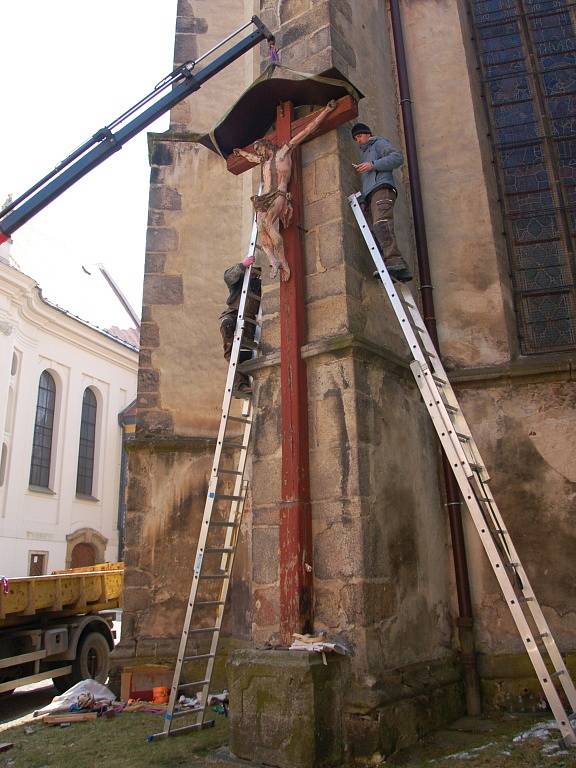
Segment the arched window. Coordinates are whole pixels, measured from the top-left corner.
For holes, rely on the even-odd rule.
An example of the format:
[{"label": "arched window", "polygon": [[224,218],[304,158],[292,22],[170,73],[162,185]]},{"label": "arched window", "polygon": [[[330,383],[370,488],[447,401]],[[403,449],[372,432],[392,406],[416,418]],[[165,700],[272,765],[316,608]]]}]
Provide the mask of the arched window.
[{"label": "arched window", "polygon": [[82,407],[78,462],[76,494],[91,496],[94,470],[95,440],[96,433],[97,403],[96,397],[93,391],[88,387],[84,392]]},{"label": "arched window", "polygon": [[56,393],[55,379],[45,370],[40,376],[33,442],[30,476],[30,485],[48,488],[50,480],[51,456]]}]

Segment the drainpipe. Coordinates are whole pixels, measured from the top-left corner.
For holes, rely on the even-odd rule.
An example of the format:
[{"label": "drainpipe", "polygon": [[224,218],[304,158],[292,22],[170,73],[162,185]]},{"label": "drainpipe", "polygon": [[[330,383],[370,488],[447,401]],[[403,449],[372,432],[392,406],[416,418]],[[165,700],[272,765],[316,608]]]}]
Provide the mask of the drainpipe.
[{"label": "drainpipe", "polygon": [[[424,215],[413,117],[399,0],[390,0],[391,19],[407,157],[418,266],[420,276],[423,317],[426,327],[437,349],[439,349]],[[446,457],[442,451],[442,461],[453,552],[459,615],[457,620],[466,694],[467,715],[476,716],[481,713],[481,700],[473,633],[473,614],[462,520],[462,510],[458,485]]]}]

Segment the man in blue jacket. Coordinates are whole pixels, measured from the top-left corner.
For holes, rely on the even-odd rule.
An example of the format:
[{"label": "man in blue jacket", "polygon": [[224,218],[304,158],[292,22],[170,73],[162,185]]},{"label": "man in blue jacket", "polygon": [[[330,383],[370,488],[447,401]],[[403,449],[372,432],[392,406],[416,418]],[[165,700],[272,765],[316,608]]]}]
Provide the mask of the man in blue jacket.
[{"label": "man in blue jacket", "polygon": [[399,150],[393,147],[389,140],[372,135],[372,131],[366,124],[358,123],[352,127],[352,137],[359,147],[362,161],[354,166],[357,172],[361,174],[364,208],[369,214],[371,221],[371,229],[380,247],[386,267],[394,280],[405,282],[412,280],[412,274],[397,245],[394,229],[393,210],[397,195],[397,191],[392,171],[403,164],[403,155]]}]

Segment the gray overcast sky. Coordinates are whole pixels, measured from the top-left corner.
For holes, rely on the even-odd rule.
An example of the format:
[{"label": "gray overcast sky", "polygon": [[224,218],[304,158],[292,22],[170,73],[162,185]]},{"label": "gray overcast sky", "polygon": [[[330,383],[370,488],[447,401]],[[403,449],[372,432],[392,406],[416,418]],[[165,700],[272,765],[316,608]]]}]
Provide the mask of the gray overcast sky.
[{"label": "gray overcast sky", "polygon": [[[172,69],[176,0],[100,0],[96,3],[79,0],[0,0],[2,100],[0,123],[0,205],[9,193],[17,197],[79,145],[151,90]],[[103,262],[133,305],[140,313],[149,176],[146,136],[144,131],[13,234],[12,255],[23,271],[38,281],[46,297],[85,319],[103,326],[114,324],[129,328],[131,322],[99,275],[91,278],[83,273],[80,265]],[[167,115],[148,128],[154,132],[168,129]]]}]

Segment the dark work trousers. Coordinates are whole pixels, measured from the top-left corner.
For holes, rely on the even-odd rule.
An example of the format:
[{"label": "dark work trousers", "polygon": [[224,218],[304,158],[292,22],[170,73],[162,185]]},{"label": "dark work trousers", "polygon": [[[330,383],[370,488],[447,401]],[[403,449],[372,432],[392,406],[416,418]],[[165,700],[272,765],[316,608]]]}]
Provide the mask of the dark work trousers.
[{"label": "dark work trousers", "polygon": [[393,211],[397,196],[395,191],[390,188],[381,188],[372,193],[369,199],[370,227],[380,247],[387,268],[405,268],[406,264],[401,254],[395,237]]},{"label": "dark work trousers", "polygon": [[[234,339],[237,317],[237,312],[233,315],[228,315],[223,318],[221,322],[220,328],[223,344],[224,357],[229,363]],[[250,379],[247,374],[237,371],[234,386],[237,387],[243,384],[250,386]],[[248,350],[240,351],[238,363],[241,363],[252,358],[252,353]],[[254,325],[248,324],[243,338],[254,339]]]}]

